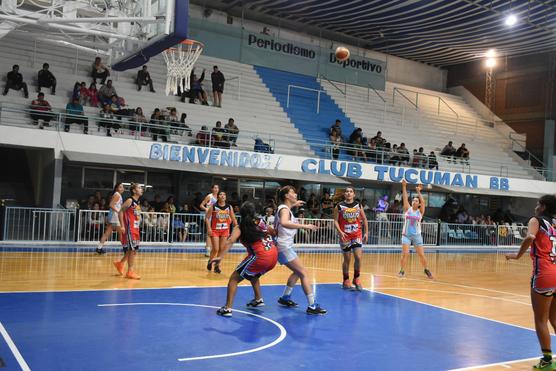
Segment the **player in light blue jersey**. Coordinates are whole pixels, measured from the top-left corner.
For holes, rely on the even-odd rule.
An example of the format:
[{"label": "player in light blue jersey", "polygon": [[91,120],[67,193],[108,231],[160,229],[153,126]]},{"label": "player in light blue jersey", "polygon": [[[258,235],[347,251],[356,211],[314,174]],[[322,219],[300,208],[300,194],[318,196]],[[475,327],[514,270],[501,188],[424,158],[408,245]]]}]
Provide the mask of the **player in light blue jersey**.
[{"label": "player in light blue jersey", "polygon": [[427,262],[424,254],[423,241],[421,230],[421,224],[425,211],[425,203],[421,193],[422,185],[417,185],[416,190],[417,196],[412,199],[410,205],[407,190],[407,181],[403,178],[402,183],[404,219],[401,242],[402,244],[402,253],[400,265],[399,277],[403,278],[405,275],[405,269],[409,256],[409,250],[411,245],[414,246],[424,270],[424,272],[428,278],[432,279],[433,277],[427,266]]}]

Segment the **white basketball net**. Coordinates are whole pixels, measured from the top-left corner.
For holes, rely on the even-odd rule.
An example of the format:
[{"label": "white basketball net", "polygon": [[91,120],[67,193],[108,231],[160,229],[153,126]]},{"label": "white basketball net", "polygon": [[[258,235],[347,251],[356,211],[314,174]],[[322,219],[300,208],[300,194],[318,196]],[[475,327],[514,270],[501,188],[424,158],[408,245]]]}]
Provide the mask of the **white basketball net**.
[{"label": "white basketball net", "polygon": [[182,92],[190,89],[190,75],[193,67],[196,61],[202,52],[203,48],[203,44],[195,41],[189,41],[186,43],[180,43],[177,47],[168,49],[162,53],[167,65],[167,72],[166,95],[172,94],[174,95],[178,93],[178,86]]}]

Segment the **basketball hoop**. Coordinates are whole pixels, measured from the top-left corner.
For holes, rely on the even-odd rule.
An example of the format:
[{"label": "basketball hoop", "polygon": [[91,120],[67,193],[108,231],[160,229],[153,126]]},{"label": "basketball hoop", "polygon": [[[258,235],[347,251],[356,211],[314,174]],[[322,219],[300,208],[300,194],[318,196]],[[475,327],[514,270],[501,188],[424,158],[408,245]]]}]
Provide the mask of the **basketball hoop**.
[{"label": "basketball hoop", "polygon": [[166,95],[173,94],[177,94],[178,88],[182,91],[189,90],[190,86],[190,74],[195,63],[202,52],[204,47],[202,43],[192,40],[185,40],[180,42],[177,47],[169,48],[162,52],[167,65],[167,72]]}]

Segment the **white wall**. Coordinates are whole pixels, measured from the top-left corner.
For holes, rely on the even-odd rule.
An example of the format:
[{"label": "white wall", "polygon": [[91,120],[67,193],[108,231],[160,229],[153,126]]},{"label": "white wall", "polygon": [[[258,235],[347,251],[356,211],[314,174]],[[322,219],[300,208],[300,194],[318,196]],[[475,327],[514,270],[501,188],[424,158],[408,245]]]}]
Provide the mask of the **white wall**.
[{"label": "white wall", "polygon": [[[345,45],[354,53],[361,56],[375,59],[387,62],[387,81],[404,84],[421,88],[439,91],[446,91],[447,71],[442,69],[425,64],[370,50],[351,45]],[[339,45],[329,40],[320,38],[299,32],[282,28],[269,27],[271,34],[277,37],[312,45],[324,47],[336,48]],[[214,10],[208,19],[203,16],[203,8],[194,4],[190,4],[190,17],[201,19],[206,19],[211,22],[226,24],[227,19],[227,15],[222,12]],[[266,25],[262,23],[249,20],[245,20],[243,25],[246,29],[257,32],[261,32]],[[234,17],[234,26],[239,26],[242,22],[240,18]]]}]

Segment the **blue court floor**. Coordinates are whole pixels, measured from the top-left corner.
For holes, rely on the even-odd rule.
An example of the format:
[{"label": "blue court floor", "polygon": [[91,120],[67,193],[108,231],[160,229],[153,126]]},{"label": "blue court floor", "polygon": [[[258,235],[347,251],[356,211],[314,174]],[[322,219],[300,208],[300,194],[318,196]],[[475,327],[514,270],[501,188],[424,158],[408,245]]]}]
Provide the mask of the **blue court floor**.
[{"label": "blue court floor", "polygon": [[296,309],[280,308],[275,302],[282,290],[282,286],[262,286],[267,307],[250,311],[244,306],[252,297],[251,287],[239,287],[235,308],[244,312],[235,311],[232,319],[215,316],[216,309],[223,304],[226,291],[224,287],[19,293],[0,294],[0,328],[4,339],[0,341],[0,355],[7,370],[21,369],[14,353],[20,352],[19,363],[26,362],[31,370],[218,370],[263,369],[267,371],[300,369],[315,370],[445,370],[534,357],[539,353],[534,331],[466,315],[378,293],[342,291],[338,285],[317,285],[317,296],[320,303],[330,311],[326,316],[310,316],[305,314],[305,300],[300,287],[296,287],[293,296],[301,305]]}]

